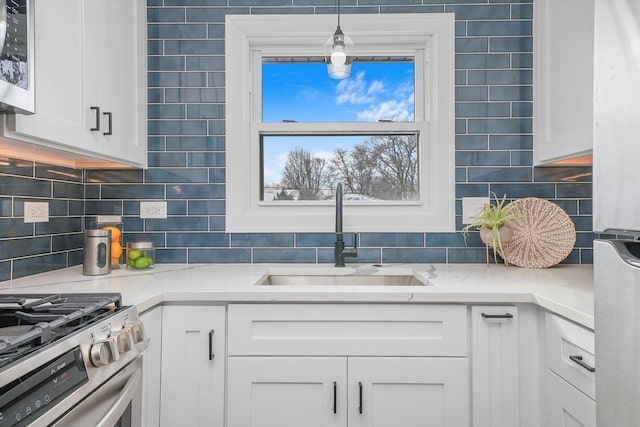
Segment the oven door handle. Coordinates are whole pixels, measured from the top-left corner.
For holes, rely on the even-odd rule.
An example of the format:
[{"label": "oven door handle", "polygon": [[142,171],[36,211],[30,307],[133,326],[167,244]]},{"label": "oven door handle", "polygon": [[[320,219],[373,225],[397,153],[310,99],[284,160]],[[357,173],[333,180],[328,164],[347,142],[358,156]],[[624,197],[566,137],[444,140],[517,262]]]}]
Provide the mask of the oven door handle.
[{"label": "oven door handle", "polygon": [[111,406],[100,421],[96,425],[96,427],[111,427],[117,425],[118,422],[137,392],[141,385],[141,369],[136,369],[121,390],[117,399]]},{"label": "oven door handle", "polygon": [[83,427],[89,425],[99,427],[114,427],[126,411],[131,402],[136,402],[142,387],[142,366],[141,359],[137,358],[110,379],[87,398],[81,402],[55,423],[53,427]]}]

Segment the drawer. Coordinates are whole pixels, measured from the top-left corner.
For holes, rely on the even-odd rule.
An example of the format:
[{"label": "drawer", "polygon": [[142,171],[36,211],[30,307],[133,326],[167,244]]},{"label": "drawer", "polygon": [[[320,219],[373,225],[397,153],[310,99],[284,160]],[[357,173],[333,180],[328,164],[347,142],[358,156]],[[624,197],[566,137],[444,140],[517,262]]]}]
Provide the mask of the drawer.
[{"label": "drawer", "polygon": [[547,313],[545,320],[546,344],[546,359],[547,367],[568,382],[591,398],[595,399],[595,355],[594,333],[591,331],[553,314]]},{"label": "drawer", "polygon": [[466,307],[462,305],[418,305],[380,304],[376,305],[340,304],[230,304],[228,310],[228,352],[229,356],[242,355],[352,355],[365,356],[369,355],[384,356],[467,356],[467,316]]},{"label": "drawer", "polygon": [[595,401],[579,391],[554,373],[546,369],[545,380],[547,384],[547,391],[545,394],[544,427],[567,427],[571,426],[576,427],[596,427],[596,405]]}]

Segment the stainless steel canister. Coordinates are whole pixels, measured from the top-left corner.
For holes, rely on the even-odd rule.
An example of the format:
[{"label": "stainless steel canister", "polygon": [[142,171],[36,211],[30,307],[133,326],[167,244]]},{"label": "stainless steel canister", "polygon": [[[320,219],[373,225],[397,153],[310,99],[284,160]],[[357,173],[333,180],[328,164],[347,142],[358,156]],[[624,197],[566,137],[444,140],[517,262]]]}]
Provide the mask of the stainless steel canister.
[{"label": "stainless steel canister", "polygon": [[102,229],[91,229],[85,230],[83,275],[102,275],[111,273],[111,231]]}]

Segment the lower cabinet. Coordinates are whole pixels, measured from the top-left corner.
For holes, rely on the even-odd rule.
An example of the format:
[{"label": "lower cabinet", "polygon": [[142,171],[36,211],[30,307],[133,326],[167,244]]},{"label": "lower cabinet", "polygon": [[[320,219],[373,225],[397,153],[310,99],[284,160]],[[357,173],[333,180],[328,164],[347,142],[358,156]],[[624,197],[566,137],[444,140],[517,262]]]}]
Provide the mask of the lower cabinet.
[{"label": "lower cabinet", "polygon": [[472,338],[471,342],[472,366],[472,418],[474,427],[510,427],[520,425],[519,404],[519,360],[518,308],[514,306],[472,306],[471,311],[471,324]]},{"label": "lower cabinet", "polygon": [[162,359],[160,425],[169,427],[182,426],[196,427],[201,426],[224,426],[225,358],[225,307],[217,306],[164,306],[162,320]]},{"label": "lower cabinet", "polygon": [[375,426],[409,427],[414,426],[446,426],[455,427],[468,425],[468,363],[466,358],[388,357],[229,357],[228,427],[252,427]]},{"label": "lower cabinet", "polygon": [[545,427],[596,427],[596,402],[572,386],[552,371],[547,370],[545,377],[546,384],[545,417]]},{"label": "lower cabinet", "polygon": [[546,313],[545,317],[546,357],[545,384],[545,427],[574,427],[578,426],[591,427],[596,427],[595,378],[596,362],[595,347],[595,337],[593,331],[588,330],[554,314]]},{"label": "lower cabinet", "polygon": [[230,304],[228,310],[228,362],[227,427],[374,426],[412,427],[425,426],[460,427],[469,426],[469,373],[467,341],[467,307],[463,305],[335,304]]},{"label": "lower cabinet", "polygon": [[148,346],[143,355],[143,383],[142,422],[142,426],[147,427],[156,427],[159,425],[160,413],[160,394],[161,386],[160,382],[162,353],[162,307],[158,306],[142,313],[140,319],[144,325],[146,334],[148,338]]}]

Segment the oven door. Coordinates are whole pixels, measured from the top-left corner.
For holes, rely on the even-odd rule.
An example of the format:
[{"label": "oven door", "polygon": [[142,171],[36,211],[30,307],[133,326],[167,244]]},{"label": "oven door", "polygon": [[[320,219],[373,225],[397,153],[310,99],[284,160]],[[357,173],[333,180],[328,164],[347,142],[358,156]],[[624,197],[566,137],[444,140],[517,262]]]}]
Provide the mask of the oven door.
[{"label": "oven door", "polygon": [[59,427],[84,427],[88,426],[105,427],[141,427],[142,395],[142,358],[138,357],[92,393],[56,422],[52,426]]}]

